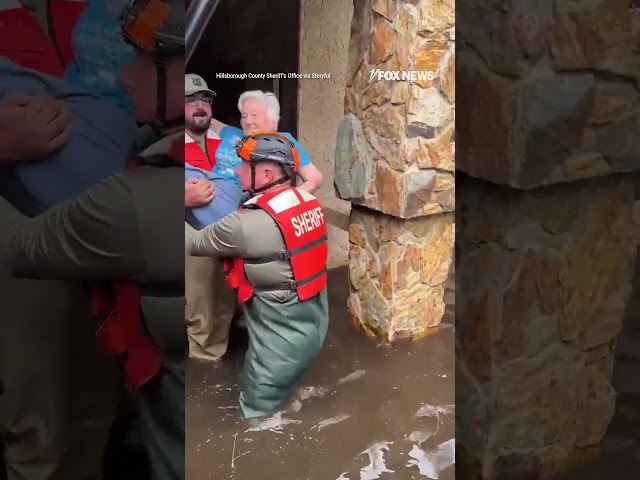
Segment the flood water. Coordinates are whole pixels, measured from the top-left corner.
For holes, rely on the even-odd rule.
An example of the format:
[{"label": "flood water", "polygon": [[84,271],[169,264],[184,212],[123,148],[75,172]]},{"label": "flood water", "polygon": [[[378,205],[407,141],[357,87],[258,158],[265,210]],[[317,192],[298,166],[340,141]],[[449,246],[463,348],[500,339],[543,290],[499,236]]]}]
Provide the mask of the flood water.
[{"label": "flood water", "polygon": [[187,369],[186,478],[193,480],[312,480],[435,479],[454,480],[454,399],[454,333],[452,315],[447,315],[439,331],[417,342],[391,346],[381,344],[348,326],[346,304],[349,288],[346,268],[330,271],[331,325],[324,349],[313,366],[303,379],[295,396],[287,406],[287,411],[257,421],[239,420],[237,397],[244,351],[242,338],[238,336],[227,357],[218,363],[190,362]]}]

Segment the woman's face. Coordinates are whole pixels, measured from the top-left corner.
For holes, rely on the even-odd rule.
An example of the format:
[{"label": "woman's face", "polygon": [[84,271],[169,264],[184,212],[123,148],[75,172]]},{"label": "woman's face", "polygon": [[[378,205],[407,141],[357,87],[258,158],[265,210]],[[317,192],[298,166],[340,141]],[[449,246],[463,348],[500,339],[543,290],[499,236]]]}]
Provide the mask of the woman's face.
[{"label": "woman's face", "polygon": [[245,135],[251,135],[276,131],[277,125],[269,117],[267,111],[267,105],[262,101],[255,99],[249,99],[243,102],[241,113],[241,126]]}]

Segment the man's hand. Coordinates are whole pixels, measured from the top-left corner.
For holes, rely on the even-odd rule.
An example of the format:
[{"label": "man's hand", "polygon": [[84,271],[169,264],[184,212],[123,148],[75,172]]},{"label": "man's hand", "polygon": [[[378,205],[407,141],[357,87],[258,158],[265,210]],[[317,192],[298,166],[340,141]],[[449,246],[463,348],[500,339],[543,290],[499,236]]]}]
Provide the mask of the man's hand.
[{"label": "man's hand", "polygon": [[191,179],[186,181],[185,186],[185,207],[188,208],[200,207],[209,204],[215,196],[215,189],[214,185],[211,181],[204,179]]},{"label": "man's hand", "polygon": [[32,96],[20,94],[8,94],[0,104],[0,163],[38,160],[62,148],[70,138],[70,126],[69,109],[64,103],[51,96],[41,95]]}]

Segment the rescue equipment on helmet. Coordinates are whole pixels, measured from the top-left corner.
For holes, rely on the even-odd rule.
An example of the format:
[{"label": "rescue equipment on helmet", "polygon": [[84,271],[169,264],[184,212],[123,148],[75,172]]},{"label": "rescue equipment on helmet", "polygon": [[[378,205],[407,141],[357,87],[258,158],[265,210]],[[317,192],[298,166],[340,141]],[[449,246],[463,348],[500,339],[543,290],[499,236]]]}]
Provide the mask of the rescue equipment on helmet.
[{"label": "rescue equipment on helmet", "polygon": [[[252,196],[258,193],[263,192],[277,185],[281,185],[289,181],[292,186],[296,185],[297,176],[300,168],[300,162],[299,153],[293,142],[285,136],[276,132],[264,133],[246,136],[241,139],[236,146],[236,151],[238,155],[242,160],[250,163],[251,167],[251,187],[249,191]],[[276,163],[282,167],[284,176],[278,180],[258,188],[255,185],[256,174],[255,169],[255,164],[266,161]]]},{"label": "rescue equipment on helmet", "polygon": [[185,11],[185,0],[131,0],[121,17],[123,38],[138,50],[153,56],[156,65],[157,77],[157,86],[156,129],[161,130],[167,126],[166,111],[167,88],[166,63],[170,59],[184,55]]}]

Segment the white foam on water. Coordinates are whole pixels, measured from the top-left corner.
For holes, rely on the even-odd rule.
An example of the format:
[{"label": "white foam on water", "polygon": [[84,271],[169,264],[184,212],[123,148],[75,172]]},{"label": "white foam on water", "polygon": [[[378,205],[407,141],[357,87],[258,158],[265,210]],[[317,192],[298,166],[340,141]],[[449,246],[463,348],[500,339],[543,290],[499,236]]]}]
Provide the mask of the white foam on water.
[{"label": "white foam on water", "polygon": [[337,424],[350,418],[351,418],[351,416],[346,414],[342,415],[340,415],[324,420],[323,420],[313,427],[312,428],[312,429],[316,429],[319,431],[329,426]]},{"label": "white foam on water", "polygon": [[447,415],[455,413],[455,405],[434,406],[429,404],[423,404],[420,408],[415,414],[416,417],[438,417],[441,415]]},{"label": "white foam on water", "polygon": [[293,411],[291,412],[297,413],[301,411],[302,407],[302,402],[296,399],[293,399],[290,403],[288,410]]},{"label": "white foam on water", "polygon": [[337,385],[341,385],[345,383],[357,380],[364,376],[366,374],[366,370],[357,370],[346,376],[342,378],[337,381]]},{"label": "white foam on water", "polygon": [[336,480],[350,480],[349,478],[345,476],[348,472],[345,472],[341,474]]},{"label": "white foam on water", "polygon": [[435,432],[435,428],[432,432],[422,431],[414,431],[405,438],[408,440],[419,445],[420,445],[433,436]]},{"label": "white foam on water", "polygon": [[325,396],[327,392],[324,388],[320,387],[311,386],[309,387],[302,387],[298,389],[297,394],[299,400],[304,401],[311,398],[321,398]]},{"label": "white foam on water", "polygon": [[375,480],[379,478],[382,473],[395,473],[395,471],[388,469],[385,463],[384,456],[384,452],[389,450],[389,446],[392,442],[382,441],[376,443],[360,454],[362,455],[369,454],[370,464],[360,470],[360,480]]},{"label": "white foam on water", "polygon": [[249,432],[270,431],[277,433],[281,433],[284,426],[291,424],[299,424],[303,421],[298,420],[283,418],[282,416],[284,412],[278,412],[272,416],[262,421],[245,431],[245,433]]},{"label": "white foam on water", "polygon": [[438,480],[441,472],[455,463],[455,440],[452,439],[439,445],[434,449],[428,452],[422,449],[417,445],[413,445],[413,448],[409,454],[413,459],[408,462],[407,466],[417,466],[421,475],[425,476],[431,479]]}]

